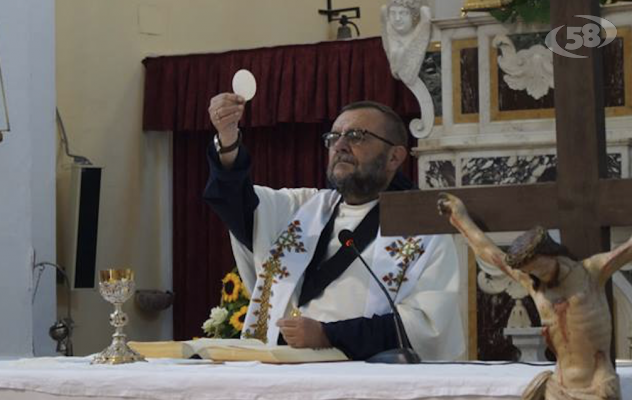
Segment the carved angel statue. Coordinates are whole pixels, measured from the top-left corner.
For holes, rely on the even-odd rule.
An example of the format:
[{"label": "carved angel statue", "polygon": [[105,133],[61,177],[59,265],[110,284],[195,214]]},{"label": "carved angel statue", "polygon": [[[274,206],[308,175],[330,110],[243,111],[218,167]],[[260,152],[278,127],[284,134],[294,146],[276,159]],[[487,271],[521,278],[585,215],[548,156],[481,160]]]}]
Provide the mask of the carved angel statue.
[{"label": "carved angel statue", "polygon": [[431,31],[431,17],[430,8],[422,5],[422,0],[391,0],[389,4],[382,6],[382,41],[385,52],[389,61],[393,77],[403,82],[415,95],[421,107],[422,119],[412,120],[410,127],[413,135],[418,138],[428,137],[434,125],[434,107],[431,95],[423,81],[418,77],[430,41]]},{"label": "carved angel statue", "polygon": [[555,242],[544,228],[537,227],[525,233],[514,241],[506,253],[496,246],[477,226],[469,216],[464,204],[455,196],[445,193],[440,195],[438,206],[440,213],[447,215],[451,224],[462,233],[478,257],[524,287],[533,299],[543,324],[542,333],[550,350],[558,357],[555,371],[545,371],[535,377],[522,395],[524,400],[620,400],[620,385],[610,357],[612,322],[605,291],[605,283],[616,271],[632,260],[632,238],[614,250],[594,255],[583,260],[576,260],[565,247]]},{"label": "carved angel statue", "polygon": [[501,70],[505,72],[504,80],[511,89],[519,91],[524,90],[535,99],[538,100],[546,95],[554,86],[553,63],[553,55],[552,51],[540,44],[516,52],[516,48],[510,38],[505,35],[498,35],[493,40],[492,45],[500,50],[502,54],[498,58],[498,63]]}]

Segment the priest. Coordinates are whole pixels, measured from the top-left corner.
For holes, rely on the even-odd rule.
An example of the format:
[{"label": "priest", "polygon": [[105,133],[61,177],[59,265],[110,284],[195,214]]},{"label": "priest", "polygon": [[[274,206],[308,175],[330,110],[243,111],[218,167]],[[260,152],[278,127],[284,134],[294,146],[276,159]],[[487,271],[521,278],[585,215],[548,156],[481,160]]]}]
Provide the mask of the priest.
[{"label": "priest", "polygon": [[286,343],[291,346],[316,348],[337,347],[352,359],[363,360],[383,351],[398,347],[395,322],[387,299],[355,254],[339,244],[338,233],[345,229],[353,231],[356,246],[377,277],[382,281],[401,315],[405,331],[415,351],[425,360],[453,360],[464,353],[465,346],[458,302],[459,270],[454,244],[450,236],[385,237],[380,234],[378,195],[383,191],[412,189],[413,185],[398,171],[407,156],[407,130],[401,118],[389,108],[379,103],[365,101],[351,104],[343,109],[330,131],[323,135],[323,142],[329,152],[327,175],[332,189],[299,188],[275,190],[253,184],[249,175],[251,160],[241,141],[238,125],[244,111],[245,100],[236,94],[224,93],[212,98],[209,109],[210,119],[218,132],[208,152],[211,174],[203,196],[229,228],[237,265],[252,297],[241,336],[257,338],[271,344]]}]

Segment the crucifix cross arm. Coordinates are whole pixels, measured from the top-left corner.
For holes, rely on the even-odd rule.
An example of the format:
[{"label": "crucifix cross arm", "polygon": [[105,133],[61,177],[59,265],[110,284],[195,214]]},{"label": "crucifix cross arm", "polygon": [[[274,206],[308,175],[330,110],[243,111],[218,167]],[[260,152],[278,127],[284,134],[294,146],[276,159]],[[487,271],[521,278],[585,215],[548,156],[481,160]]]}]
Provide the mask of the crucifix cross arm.
[{"label": "crucifix cross arm", "polygon": [[[467,206],[468,211],[473,220],[485,230],[494,232],[527,230],[537,225],[552,229],[561,229],[563,239],[572,237],[574,232],[582,232],[578,227],[585,225],[599,229],[612,226],[632,226],[632,179],[599,179],[596,186],[597,190],[592,194],[586,193],[577,200],[590,200],[587,204],[578,204],[582,207],[581,218],[576,221],[574,214],[568,215],[568,211],[576,206],[563,197],[561,201],[558,197],[560,186],[556,183],[499,186],[467,189],[449,189],[448,192],[460,198]],[[381,220],[381,229],[384,235],[392,236],[451,233],[458,232],[437,211],[438,190],[422,190],[423,191],[388,192],[380,194]],[[590,254],[585,254],[579,249],[570,250],[579,257],[585,257],[605,250],[594,251]]]}]

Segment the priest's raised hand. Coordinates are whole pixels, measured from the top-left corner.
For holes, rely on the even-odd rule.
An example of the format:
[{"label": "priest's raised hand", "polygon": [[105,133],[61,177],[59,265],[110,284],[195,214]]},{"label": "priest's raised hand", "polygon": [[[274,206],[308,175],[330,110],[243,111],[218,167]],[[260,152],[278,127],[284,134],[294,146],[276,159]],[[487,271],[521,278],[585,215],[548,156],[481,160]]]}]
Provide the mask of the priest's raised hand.
[{"label": "priest's raised hand", "polygon": [[218,133],[214,139],[214,145],[220,156],[220,160],[225,167],[230,168],[237,156],[237,151],[241,141],[241,133],[238,126],[239,122],[243,115],[245,104],[245,99],[238,95],[231,93],[222,93],[212,98],[208,110],[210,119]]}]

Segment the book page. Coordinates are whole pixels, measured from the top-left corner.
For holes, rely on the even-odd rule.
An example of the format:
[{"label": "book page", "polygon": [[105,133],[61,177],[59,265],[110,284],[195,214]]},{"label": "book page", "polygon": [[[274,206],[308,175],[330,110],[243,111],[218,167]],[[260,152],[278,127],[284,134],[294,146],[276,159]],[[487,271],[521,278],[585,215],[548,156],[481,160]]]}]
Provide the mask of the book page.
[{"label": "book page", "polygon": [[258,339],[223,339],[201,338],[187,341],[128,342],[129,346],[142,355],[149,358],[190,358],[195,355],[205,359],[216,361],[258,361],[266,363],[300,363],[338,361],[347,361],[348,359],[341,351],[335,348],[321,349],[299,349],[288,346],[268,346]]},{"label": "book page", "polygon": [[182,342],[183,346],[183,353],[185,358],[189,358],[194,355],[198,355],[203,358],[208,358],[199,352],[204,348],[213,347],[222,347],[239,345],[260,346],[266,346],[263,342],[257,339],[231,339],[209,338],[200,338]]},{"label": "book page", "polygon": [[[145,342],[130,341],[128,344],[132,349],[144,356],[150,358],[190,358],[198,353],[201,349],[211,346],[221,347],[233,345],[239,345],[264,346],[264,343],[256,339],[222,339],[200,338],[187,341],[167,341]],[[199,356],[204,358],[202,355]]]},{"label": "book page", "polygon": [[348,359],[341,351],[335,348],[317,349],[304,348],[300,349],[287,346],[273,346],[241,344],[226,346],[211,346],[200,350],[199,353],[203,358],[209,358],[215,361],[259,361],[265,363],[303,363],[318,362],[347,361]]},{"label": "book page", "polygon": [[152,358],[189,358],[184,356],[183,349],[183,342],[173,341],[142,342],[141,342],[129,341],[128,343],[129,347],[145,357]]}]

